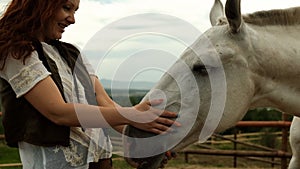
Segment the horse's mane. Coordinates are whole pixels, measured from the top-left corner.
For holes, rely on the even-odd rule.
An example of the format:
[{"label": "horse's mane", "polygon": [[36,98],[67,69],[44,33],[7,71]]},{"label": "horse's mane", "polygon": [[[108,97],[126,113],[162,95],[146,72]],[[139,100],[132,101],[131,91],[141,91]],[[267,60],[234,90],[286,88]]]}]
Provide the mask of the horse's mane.
[{"label": "horse's mane", "polygon": [[292,8],[284,9],[280,9],[265,11],[260,11],[250,14],[245,15],[243,16],[243,20],[247,23],[248,23],[260,26],[271,25],[296,25],[300,24],[300,7],[296,7]]}]

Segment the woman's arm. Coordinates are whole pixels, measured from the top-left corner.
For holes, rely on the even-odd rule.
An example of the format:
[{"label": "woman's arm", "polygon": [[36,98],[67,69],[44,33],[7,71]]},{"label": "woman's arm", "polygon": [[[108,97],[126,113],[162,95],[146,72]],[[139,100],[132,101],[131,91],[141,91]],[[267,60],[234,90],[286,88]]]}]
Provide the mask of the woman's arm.
[{"label": "woman's arm", "polygon": [[117,103],[112,100],[106,92],[104,88],[97,77],[92,75],[93,76],[90,76],[94,86],[96,95],[97,102],[99,106],[108,107],[121,107],[121,106],[117,104]]},{"label": "woman's arm", "polygon": [[[161,104],[158,101],[152,103],[148,102],[142,103],[134,107],[104,107],[101,105],[108,105],[115,104],[106,99],[98,103],[102,106],[96,106],[83,104],[65,103],[57,87],[50,76],[49,76],[38,83],[28,92],[24,96],[37,110],[50,120],[59,125],[91,127],[101,127],[99,128],[111,127],[129,124],[141,129],[159,134],[171,129],[167,126],[174,124],[178,126],[181,124],[164,117],[177,117],[176,113],[158,110],[151,107],[151,105]],[[94,85],[99,87],[100,83]]]},{"label": "woman's arm", "polygon": [[[107,93],[97,77],[92,75],[90,76],[94,86],[96,95],[97,102],[99,106],[108,107],[122,107],[119,105],[111,99]],[[115,130],[121,133],[123,132],[124,125],[115,125],[117,126],[112,126]]]}]

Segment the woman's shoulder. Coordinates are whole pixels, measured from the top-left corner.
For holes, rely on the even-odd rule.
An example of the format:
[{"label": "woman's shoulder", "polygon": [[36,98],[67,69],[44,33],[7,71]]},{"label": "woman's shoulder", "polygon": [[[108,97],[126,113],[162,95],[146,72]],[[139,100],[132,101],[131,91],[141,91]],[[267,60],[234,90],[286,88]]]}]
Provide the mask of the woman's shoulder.
[{"label": "woman's shoulder", "polygon": [[55,41],[50,42],[50,44],[56,47],[62,47],[70,49],[77,50],[79,53],[79,47],[71,43],[63,41],[57,40],[53,40]]}]

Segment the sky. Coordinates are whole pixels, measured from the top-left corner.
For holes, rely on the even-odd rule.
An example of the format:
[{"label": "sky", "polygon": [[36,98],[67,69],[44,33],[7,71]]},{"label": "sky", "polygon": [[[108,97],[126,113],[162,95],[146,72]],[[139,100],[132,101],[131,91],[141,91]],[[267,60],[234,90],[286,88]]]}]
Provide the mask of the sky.
[{"label": "sky", "polygon": [[[199,36],[204,32],[211,27],[209,20],[209,13],[214,0],[112,0],[81,0],[79,9],[76,13],[76,23],[67,28],[61,40],[75,44],[90,61],[100,78],[102,78],[125,81],[157,81],[160,77],[176,60],[184,50],[187,47]],[[300,6],[300,0],[241,0],[241,9],[242,13],[249,13],[260,10],[265,10]],[[0,0],[0,15],[9,1],[11,0]],[[222,0],[223,4],[226,0]]]}]

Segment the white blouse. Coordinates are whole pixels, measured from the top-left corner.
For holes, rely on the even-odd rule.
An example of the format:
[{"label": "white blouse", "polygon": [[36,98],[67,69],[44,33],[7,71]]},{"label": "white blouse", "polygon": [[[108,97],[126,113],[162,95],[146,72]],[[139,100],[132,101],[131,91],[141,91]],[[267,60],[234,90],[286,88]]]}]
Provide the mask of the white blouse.
[{"label": "white blouse", "polygon": [[[70,136],[71,140],[71,146],[67,147],[53,147],[53,152],[63,151],[66,161],[70,163],[73,166],[81,165],[90,162],[97,162],[99,159],[112,157],[112,145],[110,139],[106,136],[101,128],[89,128],[84,131],[79,127],[71,127],[71,132]],[[47,70],[38,57],[38,53],[34,51],[29,58],[26,59],[24,65],[22,60],[18,60],[8,57],[4,69],[0,72],[0,76],[8,81],[12,87],[17,96],[20,97],[27,93],[31,89],[39,82],[47,77],[51,74]],[[72,73],[66,62],[60,55],[56,48],[43,42],[42,44],[45,54],[55,61],[59,71],[59,74],[61,78],[64,91],[64,95],[68,103],[80,103],[87,104],[87,100],[86,100],[83,87],[78,79],[73,77]],[[92,66],[85,57],[81,56],[90,76],[96,76],[92,67]],[[83,153],[77,152],[81,150],[88,150],[88,154],[87,157],[83,157]],[[74,79],[77,81],[78,86],[78,90],[75,90]],[[79,100],[76,93],[76,92],[79,91]],[[76,147],[78,146],[83,146],[80,148]],[[76,142],[76,144],[72,143]]]}]

